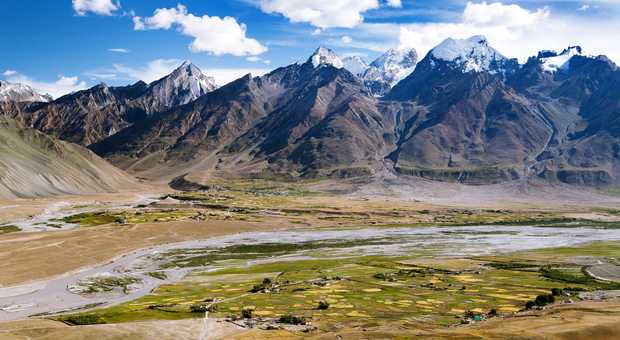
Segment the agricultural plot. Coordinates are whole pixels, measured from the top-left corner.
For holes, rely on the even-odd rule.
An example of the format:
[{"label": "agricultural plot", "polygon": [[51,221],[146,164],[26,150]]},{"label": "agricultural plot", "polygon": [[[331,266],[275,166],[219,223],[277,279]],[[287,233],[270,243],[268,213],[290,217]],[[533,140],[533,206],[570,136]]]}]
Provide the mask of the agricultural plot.
[{"label": "agricultural plot", "polygon": [[[211,254],[209,260],[199,265],[214,265],[207,271],[197,269],[180,282],[161,286],[150,294],[136,300],[111,307],[78,314],[61,316],[57,319],[73,325],[100,323],[118,323],[147,320],[169,320],[204,317],[204,312],[208,310],[211,317],[239,319],[250,318],[259,323],[293,317],[310,320],[313,325],[324,331],[331,331],[343,325],[354,327],[369,327],[380,324],[423,324],[438,327],[454,325],[473,320],[510,315],[534,306],[550,303],[547,298],[558,304],[570,301],[584,291],[620,289],[620,284],[599,281],[586,274],[583,266],[573,262],[574,256],[569,256],[551,261],[545,259],[544,253],[554,249],[538,251],[480,256],[434,257],[425,251],[412,256],[387,256],[365,255],[333,256],[347,249],[356,255],[355,248],[364,245],[343,242],[340,247],[325,248],[318,242],[314,248],[307,244],[303,256],[284,245],[246,246],[227,247]],[[204,254],[196,250],[177,250],[168,254],[170,262],[162,266],[166,268],[187,264],[186,257],[204,258]],[[619,243],[607,243],[600,255],[620,257]],[[592,245],[573,246],[573,253],[593,253]]]}]

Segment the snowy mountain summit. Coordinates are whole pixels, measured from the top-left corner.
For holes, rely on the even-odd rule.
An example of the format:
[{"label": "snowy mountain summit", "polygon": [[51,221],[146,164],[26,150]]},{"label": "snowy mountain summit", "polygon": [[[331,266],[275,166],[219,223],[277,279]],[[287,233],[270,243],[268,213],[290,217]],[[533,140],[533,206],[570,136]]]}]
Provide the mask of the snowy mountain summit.
[{"label": "snowy mountain summit", "polygon": [[0,81],[0,102],[7,102],[11,101],[16,102],[48,102],[53,99],[48,95],[42,95],[37,92],[29,86],[23,84],[15,83],[11,83],[4,81]]},{"label": "snowy mountain summit", "polygon": [[321,66],[328,65],[332,66],[339,69],[344,68],[344,63],[337,54],[333,51],[327,48],[323,47],[319,47],[310,58],[309,60],[313,65],[315,69]]},{"label": "snowy mountain summit", "polygon": [[400,81],[412,73],[417,65],[418,55],[415,49],[390,49],[385,53],[374,61],[371,64],[364,74],[363,79],[368,88],[376,95],[383,95]]},{"label": "snowy mountain summit", "polygon": [[583,52],[581,46],[570,46],[566,49],[565,49],[560,53],[553,51],[542,51],[538,53],[538,58],[541,62],[542,69],[547,72],[554,73],[560,70],[567,70],[570,65],[570,61],[573,57],[578,55],[581,56]]},{"label": "snowy mountain summit", "polygon": [[369,65],[362,57],[358,56],[350,56],[342,59],[345,68],[352,73],[357,76],[362,76],[369,67]]},{"label": "snowy mountain summit", "polygon": [[509,59],[505,57],[490,46],[486,37],[479,35],[464,39],[458,39],[448,38],[431,50],[429,54],[434,60],[448,62],[461,69],[463,73],[474,72],[484,72],[497,73],[502,71],[502,67]]},{"label": "snowy mountain summit", "polygon": [[189,61],[185,61],[184,63],[167,76],[150,84],[149,86],[150,100],[154,102],[158,107],[171,107],[186,104],[216,89],[217,87],[214,78],[204,75],[198,67]]}]

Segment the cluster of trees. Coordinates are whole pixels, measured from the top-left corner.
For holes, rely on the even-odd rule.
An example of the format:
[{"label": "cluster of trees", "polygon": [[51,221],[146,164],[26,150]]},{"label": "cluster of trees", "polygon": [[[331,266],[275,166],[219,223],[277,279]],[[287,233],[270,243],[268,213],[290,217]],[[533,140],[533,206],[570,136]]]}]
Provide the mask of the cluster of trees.
[{"label": "cluster of trees", "polygon": [[554,303],[556,301],[556,297],[559,296],[563,295],[563,290],[558,288],[554,288],[551,290],[551,294],[548,294],[538,295],[535,300],[531,301],[528,301],[525,306],[526,309],[531,309],[535,307],[542,307],[546,305]]}]

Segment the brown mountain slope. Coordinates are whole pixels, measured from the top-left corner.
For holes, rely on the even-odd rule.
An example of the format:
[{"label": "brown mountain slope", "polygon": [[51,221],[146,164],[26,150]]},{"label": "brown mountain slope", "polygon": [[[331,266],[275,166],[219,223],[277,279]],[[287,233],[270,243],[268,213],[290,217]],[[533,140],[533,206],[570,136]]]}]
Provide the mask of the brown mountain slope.
[{"label": "brown mountain slope", "polygon": [[26,128],[20,123],[10,118],[0,117],[0,198],[22,198],[41,197],[66,194],[79,194],[109,192],[113,192],[138,186],[133,179],[83,147],[55,139],[35,130]]},{"label": "brown mountain slope", "polygon": [[[384,154],[388,148],[383,133],[390,130],[383,125],[383,115],[376,109],[377,101],[364,87],[361,81],[346,70],[328,66],[315,67],[309,63],[301,65],[292,65],[288,71],[297,75],[297,85],[289,89],[288,93],[279,97],[279,105],[244,134],[238,138],[225,150],[225,154],[231,155],[245,153],[250,155],[250,163],[264,161],[264,169],[271,172],[294,173],[307,176],[329,175],[338,170],[347,171],[348,168],[371,168],[382,160]],[[230,169],[246,165],[238,162],[229,164]],[[268,77],[266,81],[274,81]]]},{"label": "brown mountain slope", "polygon": [[111,137],[91,146],[92,150],[125,169],[130,169],[136,173],[158,168],[166,173],[173,172],[178,165],[187,166],[211,155],[246,129],[256,120],[264,114],[265,106],[255,80],[247,76],[208,94],[189,104],[147,118]]},{"label": "brown mountain slope", "polygon": [[[536,178],[573,184],[599,186],[620,185],[620,71],[607,58],[584,56],[579,47],[570,47],[562,52],[543,51],[522,66],[494,50],[482,35],[463,40],[447,39],[431,51],[416,67],[415,71],[394,87],[386,97],[375,98],[360,79],[344,69],[338,55],[321,47],[305,62],[279,68],[262,77],[247,76],[212,92],[199,90],[200,78],[177,91],[174,82],[163,82],[155,97],[145,97],[146,83],[120,88],[98,87],[68,96],[50,104],[5,104],[5,111],[15,112],[26,124],[69,140],[86,144],[97,153],[122,168],[147,177],[169,179],[191,172],[206,175],[218,171],[248,176],[278,176],[309,177],[366,175],[393,165],[397,172],[433,179],[478,184]],[[190,65],[179,68],[181,76],[170,75],[168,79],[194,79],[199,72]],[[572,56],[569,63],[553,66],[548,60],[568,54]],[[157,103],[175,107],[149,114],[147,108]],[[180,101],[159,100],[180,97]],[[186,100],[201,95],[194,101]]]},{"label": "brown mountain slope", "polygon": [[32,127],[52,136],[74,143],[87,146],[102,140],[153,114],[188,103],[217,88],[212,79],[203,75],[199,68],[187,61],[169,75],[148,85],[141,81],[129,86],[115,87],[100,84],[89,89],[69,94],[49,103],[23,104],[18,106],[5,104],[0,106],[0,113],[23,122],[27,126]]},{"label": "brown mountain slope", "polygon": [[565,68],[553,74],[543,71],[536,58],[532,58],[515,77],[511,82],[523,85],[522,93],[533,101],[538,102],[547,123],[553,129],[553,135],[548,144],[532,166],[538,176],[551,181],[558,181],[570,184],[594,186],[620,185],[620,73],[615,65],[604,56],[596,57],[573,56]]},{"label": "brown mountain slope", "polygon": [[552,132],[546,124],[536,104],[506,85],[499,75],[488,72],[465,72],[447,63],[443,64],[427,56],[418,66],[414,73],[396,86],[388,98],[401,102],[402,108],[397,112],[396,117],[410,117],[399,123],[397,148],[390,156],[399,171],[431,178],[455,180],[469,183],[502,181],[519,178],[524,174],[526,165],[542,151]]},{"label": "brown mountain slope", "polygon": [[[381,161],[386,148],[383,135],[386,130],[382,122],[382,116],[376,109],[376,100],[364,87],[360,80],[344,69],[328,64],[314,65],[312,56],[305,64],[293,64],[261,77],[247,76],[210,93],[189,104],[154,116],[92,146],[94,151],[126,169],[141,172],[156,168],[169,170],[169,175],[177,171],[186,172],[189,168],[203,170],[222,170],[240,173],[291,173],[312,176],[331,173],[339,169],[370,165]],[[325,49],[319,49],[316,53],[333,53]]]}]

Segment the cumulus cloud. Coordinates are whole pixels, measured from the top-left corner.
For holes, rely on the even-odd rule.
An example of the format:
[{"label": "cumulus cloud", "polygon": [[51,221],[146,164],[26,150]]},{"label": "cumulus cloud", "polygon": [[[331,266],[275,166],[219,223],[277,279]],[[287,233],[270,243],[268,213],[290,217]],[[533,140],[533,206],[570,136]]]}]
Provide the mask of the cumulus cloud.
[{"label": "cumulus cloud", "polygon": [[194,39],[190,45],[190,50],[194,52],[207,52],[216,55],[230,54],[237,56],[259,55],[267,51],[266,47],[256,40],[246,36],[247,28],[245,24],[238,23],[235,18],[211,16],[205,15],[201,17],[188,13],[187,8],[180,4],[175,8],[160,8],[155,10],[153,16],[144,18],[134,16],[133,21],[135,30],[168,30],[175,27],[184,35]]},{"label": "cumulus cloud", "polygon": [[114,12],[121,8],[120,2],[115,3],[111,0],[72,0],[73,8],[76,14],[82,16],[86,15],[89,12],[100,15],[110,16],[114,14]]},{"label": "cumulus cloud", "polygon": [[549,17],[550,13],[549,8],[542,8],[535,11],[530,11],[515,4],[505,5],[499,2],[487,4],[487,2],[477,3],[468,2],[463,14],[463,21],[465,25],[484,26],[521,27],[530,26],[536,24]]},{"label": "cumulus cloud", "polygon": [[86,82],[79,80],[78,76],[68,77],[60,75],[57,80],[53,82],[49,82],[37,81],[25,75],[19,73],[13,70],[8,70],[3,73],[6,80],[13,83],[21,83],[30,86],[38,92],[44,94],[48,94],[55,98],[77,91],[88,88]]},{"label": "cumulus cloud", "polygon": [[349,36],[345,36],[347,35],[343,36],[342,35],[341,41],[345,44],[349,44],[353,42],[353,39]]},{"label": "cumulus cloud", "polygon": [[581,44],[587,54],[605,54],[616,61],[620,61],[620,47],[611,43],[609,36],[620,29],[620,21],[599,20],[564,14],[554,15],[549,8],[545,7],[530,11],[517,5],[505,5],[501,3],[475,3],[469,2],[464,9],[460,22],[439,22],[402,25],[364,25],[363,29],[369,35],[388,37],[398,35],[400,48],[416,48],[420,54],[424,54],[447,37],[464,38],[479,34],[486,35],[491,44],[506,56],[519,58],[522,62],[542,49],[553,49],[560,50],[570,45]]},{"label": "cumulus cloud", "polygon": [[[260,9],[264,12],[269,13],[278,13],[284,16],[294,23],[309,23],[314,26],[323,29],[335,27],[348,28],[352,28],[362,23],[364,19],[362,13],[372,9],[379,8],[379,0],[274,0],[259,0],[258,4]],[[398,3],[401,1],[388,0],[390,6]]]}]

